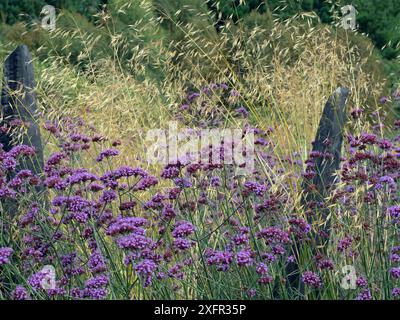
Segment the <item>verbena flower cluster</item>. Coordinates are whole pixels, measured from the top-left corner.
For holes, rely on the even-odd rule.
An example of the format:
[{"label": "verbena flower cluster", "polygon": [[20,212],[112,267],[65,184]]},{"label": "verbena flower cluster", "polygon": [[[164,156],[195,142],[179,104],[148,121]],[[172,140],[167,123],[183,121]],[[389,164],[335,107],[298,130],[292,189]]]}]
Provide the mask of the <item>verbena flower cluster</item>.
[{"label": "verbena flower cluster", "polygon": [[[134,299],[159,298],[304,298],[397,299],[400,295],[400,252],[399,235],[400,209],[399,198],[400,148],[399,125],[395,135],[385,138],[377,132],[364,132],[347,136],[346,151],[342,159],[338,182],[331,191],[331,196],[323,202],[312,201],[302,205],[295,196],[304,180],[310,181],[318,174],[316,164],[319,158],[330,159],[332,155],[312,151],[304,163],[298,153],[285,157],[277,157],[271,135],[272,129],[251,128],[249,111],[238,103],[239,94],[224,84],[213,84],[198,93],[189,93],[181,108],[181,112],[195,112],[200,100],[217,92],[227,101],[232,100],[232,109],[243,122],[243,131],[252,130],[256,135],[258,163],[252,176],[235,177],[231,166],[209,163],[191,163],[183,160],[163,168],[160,174],[153,173],[143,167],[129,166],[113,167],[120,154],[117,143],[110,142],[80,121],[65,120],[60,123],[46,122],[45,129],[58,145],[58,150],[47,157],[41,177],[23,167],[22,161],[35,156],[35,149],[22,145],[0,152],[0,197],[2,208],[2,230],[0,246],[0,280],[3,296],[12,299]],[[349,265],[356,269],[356,289],[348,290],[341,286],[343,267]],[[50,264],[57,272],[49,287],[42,284],[51,276],[42,269]],[[288,267],[294,265],[298,280],[297,288],[289,288],[288,278],[293,275]],[[329,209],[329,234],[325,229],[319,213]],[[80,160],[90,158],[93,165],[82,168]],[[351,114],[358,119],[363,115],[358,109]],[[319,192],[310,185],[307,192]]]}]

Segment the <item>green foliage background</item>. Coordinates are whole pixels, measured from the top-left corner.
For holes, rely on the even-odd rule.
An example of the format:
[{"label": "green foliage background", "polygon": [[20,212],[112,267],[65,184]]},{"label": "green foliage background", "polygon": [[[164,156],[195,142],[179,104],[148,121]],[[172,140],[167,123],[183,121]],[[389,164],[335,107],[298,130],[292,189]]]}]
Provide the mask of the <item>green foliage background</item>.
[{"label": "green foliage background", "polygon": [[[254,11],[264,13],[268,10],[276,10],[280,8],[286,8],[278,11],[279,17],[284,19],[302,11],[314,11],[318,13],[322,22],[327,23],[332,22],[332,15],[339,12],[338,5],[329,0],[231,0],[193,0],[189,1],[179,0],[170,1],[166,0],[153,0],[154,4],[169,12],[173,12],[188,4],[200,11],[205,10],[205,3],[212,10],[221,15],[222,20],[231,17],[235,21],[242,19]],[[399,50],[396,46],[400,40],[400,8],[398,0],[354,0],[350,3],[355,6],[358,11],[357,19],[361,31],[367,33],[379,48],[387,46],[383,51],[384,56],[389,59],[393,59],[399,54]],[[39,17],[41,8],[46,4],[52,5],[59,9],[66,9],[70,11],[79,13],[88,19],[93,21],[93,15],[104,5],[113,3],[113,1],[104,0],[4,0],[0,2],[0,11],[2,23],[13,24],[20,20],[31,20]],[[349,4],[347,0],[340,0],[338,4],[343,5]],[[190,20],[194,14],[184,17]],[[132,16],[136,14],[132,11]]]},{"label": "green foliage background", "polygon": [[[94,38],[101,37],[101,41],[97,41],[95,50],[99,58],[107,56],[114,48],[107,50],[110,39],[98,28],[106,27],[116,33],[125,31],[125,46],[119,49],[122,61],[127,60],[134,47],[147,45],[151,48],[153,43],[163,38],[165,43],[176,42],[176,50],[190,50],[179,46],[180,41],[184,39],[184,33],[181,26],[190,24],[204,31],[204,35],[210,37],[230,20],[235,24],[242,22],[244,26],[253,27],[260,24],[267,26],[275,18],[283,20],[303,12],[313,11],[317,13],[322,23],[333,23],[338,21],[341,6],[348,4],[348,0],[186,0],[144,0],[153,7],[152,12],[144,12],[136,5],[138,1],[110,0],[1,0],[0,5],[0,42],[5,43],[9,40],[26,43],[33,49],[40,47],[45,40],[45,35],[32,31],[30,36],[25,35],[27,30],[19,22],[28,22],[28,27],[33,22],[39,22],[41,8],[46,4],[53,5],[62,16],[58,22],[58,26],[70,31],[77,25],[91,31]],[[400,67],[398,62],[400,58],[400,8],[398,0],[352,0],[351,4],[355,6],[358,12],[357,17],[358,29],[373,41],[377,49],[377,54],[383,62],[384,69],[393,84],[400,80]],[[59,51],[65,53],[71,63],[81,65],[85,61],[77,57],[83,48],[78,44],[65,48],[59,43]],[[104,9],[113,14],[113,20],[105,23],[95,14]],[[144,25],[149,21],[157,18],[162,20],[161,29],[146,28]],[[158,51],[154,49],[155,58],[149,62],[147,70],[151,73],[156,74],[152,69],[152,65],[161,58]],[[122,14],[117,9],[127,3],[131,3]],[[141,29],[142,34],[136,33],[129,27],[137,23],[136,30]],[[357,42],[362,36],[351,37]]]}]

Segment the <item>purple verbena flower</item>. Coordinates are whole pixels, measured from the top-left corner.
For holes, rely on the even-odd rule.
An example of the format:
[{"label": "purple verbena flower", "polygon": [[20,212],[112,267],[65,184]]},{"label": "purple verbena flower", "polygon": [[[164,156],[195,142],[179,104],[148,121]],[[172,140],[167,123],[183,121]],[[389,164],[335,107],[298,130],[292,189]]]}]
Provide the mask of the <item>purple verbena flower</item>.
[{"label": "purple verbena flower", "polygon": [[142,250],[148,248],[154,248],[155,244],[152,239],[145,237],[144,235],[131,233],[133,234],[126,235],[120,238],[116,241],[119,247],[123,249],[136,250]]},{"label": "purple verbena flower", "polygon": [[248,193],[254,192],[257,196],[263,196],[266,190],[266,186],[263,184],[262,184],[255,182],[249,181],[244,184],[244,191]]},{"label": "purple verbena flower", "polygon": [[302,282],[307,285],[313,288],[319,288],[322,286],[322,282],[319,276],[313,272],[311,271],[307,271],[302,274]]},{"label": "purple verbena flower", "polygon": [[94,274],[103,272],[107,270],[107,268],[104,257],[103,257],[99,251],[95,251],[89,256],[88,266],[91,272],[94,273]]},{"label": "purple verbena flower", "polygon": [[289,221],[290,227],[289,232],[295,235],[296,238],[301,239],[305,237],[311,230],[311,226],[305,220],[301,218],[290,218]]},{"label": "purple verbena flower", "polygon": [[212,176],[210,182],[211,186],[216,187],[220,187],[221,185],[221,180],[219,176]]},{"label": "purple verbena flower", "polygon": [[210,265],[214,265],[216,266],[218,271],[227,271],[229,267],[233,260],[233,255],[231,252],[227,251],[220,251],[208,250],[206,253],[207,260],[207,264]]},{"label": "purple verbena flower", "polygon": [[103,150],[97,158],[96,161],[99,162],[103,161],[106,158],[115,157],[113,156],[117,156],[121,153],[116,149],[105,149],[107,150]]},{"label": "purple verbena flower", "polygon": [[78,297],[79,298],[88,298],[92,300],[104,300],[106,297],[108,293],[108,292],[107,288],[102,288],[104,287],[98,288],[87,287],[81,291],[74,291],[74,296]]},{"label": "purple verbena flower", "polygon": [[102,195],[101,196],[99,200],[99,202],[103,204],[110,203],[116,199],[117,197],[117,195],[115,191],[111,190],[104,190]]},{"label": "purple verbena flower", "polygon": [[392,296],[395,298],[399,298],[400,296],[400,288],[398,287],[397,287],[393,289],[392,292]]},{"label": "purple verbena flower", "polygon": [[236,112],[241,115],[245,118],[248,117],[249,113],[245,107],[244,106],[240,106],[237,110],[236,108]]},{"label": "purple verbena flower", "polygon": [[393,278],[396,279],[400,279],[400,267],[394,267],[390,269],[390,273]]},{"label": "purple verbena flower", "polygon": [[172,236],[175,238],[185,237],[190,235],[194,233],[195,229],[195,228],[190,222],[186,221],[177,221],[175,224],[174,229],[172,233]]},{"label": "purple verbena flower", "polygon": [[356,298],[355,300],[371,300],[372,298],[371,294],[370,289],[364,289]]},{"label": "purple verbena flower", "polygon": [[245,248],[237,253],[236,256],[236,260],[237,264],[241,267],[249,266],[252,265],[253,261],[253,254],[251,250],[247,248]]},{"label": "purple verbena flower", "polygon": [[13,252],[13,249],[8,247],[3,247],[1,248],[0,249],[0,266],[5,264],[9,263],[9,259]]},{"label": "purple verbena flower", "polygon": [[268,266],[262,262],[258,264],[256,268],[256,273],[260,275],[264,275],[268,273]]},{"label": "purple verbena flower", "polygon": [[152,280],[152,276],[157,268],[157,264],[153,261],[148,259],[145,259],[137,264],[135,267],[135,270],[138,274],[144,281],[144,287],[146,287],[150,285]]},{"label": "purple verbena flower", "polygon": [[177,178],[180,174],[180,170],[178,166],[172,165],[168,165],[163,169],[161,173],[161,177],[165,179],[172,179]]},{"label": "purple verbena flower", "polygon": [[143,191],[157,184],[158,184],[158,180],[156,177],[152,176],[145,176],[138,182],[134,189],[135,190],[139,190]]},{"label": "purple verbena flower", "polygon": [[85,282],[85,287],[88,288],[99,288],[107,286],[109,283],[109,279],[107,275],[98,275],[89,279]]},{"label": "purple verbena flower", "polygon": [[107,235],[116,236],[114,235],[121,234],[130,232],[139,233],[140,235],[144,235],[145,231],[143,228],[139,228],[145,226],[149,223],[147,219],[140,217],[130,217],[122,218],[124,217],[119,217],[118,219],[110,224],[107,230]]},{"label": "purple verbena flower", "polygon": [[182,238],[175,238],[173,242],[173,246],[177,249],[183,251],[190,249],[193,245],[193,242],[189,240]]},{"label": "purple verbena flower", "polygon": [[21,286],[17,286],[13,292],[12,293],[12,299],[15,300],[31,300],[31,298],[28,292],[25,288]]},{"label": "purple verbena flower", "polygon": [[268,227],[261,230],[261,231],[257,233],[257,237],[265,240],[267,244],[286,244],[290,243],[290,239],[288,233],[276,227]]},{"label": "purple verbena flower", "polygon": [[356,279],[356,283],[357,287],[362,288],[366,288],[368,286],[368,282],[366,278],[362,276],[361,276]]},{"label": "purple verbena flower", "polygon": [[392,218],[393,222],[396,223],[400,221],[400,207],[399,205],[395,205],[388,208],[387,211],[388,215]]},{"label": "purple verbena flower", "polygon": [[349,248],[351,247],[353,241],[352,240],[350,237],[345,237],[344,239],[340,240],[339,239],[338,248],[337,246],[338,251],[343,253],[344,252]]},{"label": "purple verbena flower", "polygon": [[174,181],[175,185],[180,188],[182,189],[187,188],[191,188],[192,186],[192,182],[187,178],[175,178]]}]

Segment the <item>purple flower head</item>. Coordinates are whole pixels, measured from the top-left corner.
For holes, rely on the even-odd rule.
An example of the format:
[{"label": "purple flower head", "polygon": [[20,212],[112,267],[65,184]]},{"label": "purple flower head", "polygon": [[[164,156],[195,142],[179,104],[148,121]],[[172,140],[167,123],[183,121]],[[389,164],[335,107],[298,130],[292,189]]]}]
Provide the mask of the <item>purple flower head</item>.
[{"label": "purple flower head", "polygon": [[63,153],[59,152],[53,154],[47,159],[46,166],[48,169],[57,165],[61,163],[60,162],[67,156]]},{"label": "purple flower head", "polygon": [[192,182],[187,178],[175,178],[174,181],[175,185],[180,188],[182,189],[187,188],[191,188],[192,186]]},{"label": "purple flower head", "polygon": [[32,177],[33,175],[31,171],[32,170],[24,169],[22,170],[21,170],[17,173],[16,177],[20,178],[21,179],[26,179]]},{"label": "purple flower head", "polygon": [[311,271],[307,271],[302,274],[302,282],[307,285],[313,288],[319,288],[323,285],[322,284],[320,277],[318,275]]},{"label": "purple flower head", "polygon": [[184,273],[182,271],[183,265],[179,263],[177,263],[168,270],[168,276],[172,278],[181,279],[185,278],[184,277]]},{"label": "purple flower head", "polygon": [[178,166],[174,165],[168,165],[163,169],[161,173],[161,177],[165,179],[173,179],[179,177],[180,173],[180,170]]},{"label": "purple flower head", "polygon": [[276,260],[276,256],[270,252],[266,252],[261,255],[262,258],[269,263],[275,262]]},{"label": "purple flower head", "polygon": [[263,263],[259,263],[256,268],[256,270],[257,274],[262,275],[264,275],[268,273],[268,267],[267,265]]},{"label": "purple flower head", "polygon": [[168,199],[171,200],[176,200],[180,194],[182,190],[183,189],[175,187],[170,189],[169,188],[167,195]]},{"label": "purple flower head", "polygon": [[257,138],[254,143],[255,143],[255,145],[267,146],[269,143],[269,141],[263,138]]},{"label": "purple flower head", "polygon": [[148,259],[145,259],[137,264],[135,267],[135,270],[138,274],[144,281],[144,287],[146,287],[150,285],[152,280],[152,277],[154,273],[157,268],[157,264],[153,261]]},{"label": "purple flower head", "polygon": [[59,134],[58,128],[58,124],[54,122],[48,121],[46,121],[44,125],[44,128],[53,134]]},{"label": "purple flower head", "polygon": [[169,220],[174,218],[175,216],[176,218],[176,213],[172,204],[170,203],[166,203],[168,204],[165,204],[162,210],[163,217]]},{"label": "purple flower head", "polygon": [[379,101],[381,104],[385,104],[390,101],[390,98],[386,96],[384,96],[380,98]]},{"label": "purple flower head", "polygon": [[323,153],[319,151],[311,151],[309,157],[310,159],[321,158],[323,157]]},{"label": "purple flower head", "polygon": [[390,273],[393,278],[396,279],[400,279],[400,267],[394,267],[390,269]]},{"label": "purple flower head", "polygon": [[158,184],[158,180],[156,177],[152,176],[145,176],[138,182],[134,189],[135,191],[138,190],[144,191],[145,190],[157,184]]},{"label": "purple flower head", "polygon": [[383,177],[379,178],[379,182],[375,187],[377,190],[382,189],[383,185],[386,184],[388,185],[390,189],[395,190],[397,189],[397,185],[393,178],[390,176],[381,176]]},{"label": "purple flower head", "polygon": [[244,184],[244,191],[247,193],[254,193],[258,196],[263,196],[266,191],[266,186],[262,184],[255,182],[253,182],[249,181]]},{"label": "purple flower head", "polygon": [[381,149],[385,150],[389,150],[393,147],[392,143],[388,140],[387,139],[384,139],[380,140],[378,144]]},{"label": "purple flower head", "polygon": [[305,237],[311,230],[311,226],[305,220],[301,218],[291,218],[290,220],[289,218],[290,230],[289,228],[290,233],[294,234],[296,238],[301,239]]},{"label": "purple flower head", "polygon": [[13,249],[8,247],[2,247],[4,248],[0,248],[0,266],[5,264],[9,263],[9,259],[13,252]]},{"label": "purple flower head", "polygon": [[188,236],[194,233],[195,229],[195,228],[190,222],[184,221],[177,221],[175,224],[174,229],[172,233],[172,236],[175,238],[179,238]]},{"label": "purple flower head", "polygon": [[286,252],[285,248],[280,245],[273,245],[271,248],[272,253],[276,256],[281,256],[285,254]]},{"label": "purple flower head", "polygon": [[365,288],[368,287],[368,282],[366,278],[362,276],[361,276],[357,278],[356,283],[357,287],[361,288]]},{"label": "purple flower head", "polygon": [[207,262],[208,265],[214,265],[216,266],[218,271],[227,271],[229,267],[233,260],[233,255],[231,252],[227,251],[215,251],[210,249],[206,252]]},{"label": "purple flower head", "polygon": [[247,244],[249,243],[248,230],[248,228],[244,228],[244,230],[240,230],[240,232],[233,237],[233,241],[236,246]]},{"label": "purple flower head", "polygon": [[107,286],[109,282],[109,280],[108,276],[104,275],[98,275],[89,279],[85,282],[85,287],[87,288],[91,288],[95,289]]},{"label": "purple flower head", "polygon": [[325,258],[327,259],[318,259],[317,261],[317,265],[319,269],[324,270],[333,270],[334,268],[334,264],[331,259]]},{"label": "purple flower head", "polygon": [[155,244],[152,239],[145,237],[144,235],[131,233],[133,234],[131,234],[127,235],[120,238],[116,241],[118,245],[121,249],[138,250],[143,250],[147,248],[154,248]]},{"label": "purple flower head", "polygon": [[89,216],[94,210],[93,203],[79,196],[63,197],[65,196],[58,196],[53,199],[52,205],[56,207],[60,207],[64,205],[68,212],[72,213],[72,218],[82,223],[86,222],[88,220]]},{"label": "purple flower head", "polygon": [[245,118],[248,117],[249,113],[245,107],[243,106],[242,106],[237,109],[236,110],[237,113],[241,115]]},{"label": "purple flower head", "polygon": [[3,164],[4,169],[12,171],[13,169],[14,171],[17,165],[17,162],[14,158],[10,156],[6,156],[3,160],[2,166]]},{"label": "purple flower head", "polygon": [[43,281],[45,281],[49,274],[49,271],[47,270],[43,270],[41,271],[40,271],[31,275],[28,279],[28,283],[34,290],[38,290],[43,289]]},{"label": "purple flower head", "polygon": [[250,299],[255,297],[257,293],[257,290],[253,288],[254,289],[248,289],[246,293],[247,293],[247,294]]},{"label": "purple flower head", "polygon": [[220,187],[221,185],[221,180],[219,176],[213,176],[210,181],[211,186],[216,187]]},{"label": "purple flower head", "polygon": [[372,298],[371,294],[370,289],[364,289],[356,298],[356,300],[371,300]]},{"label": "purple flower head", "polygon": [[374,134],[363,132],[365,133],[362,133],[359,139],[361,143],[370,145],[378,143],[377,142],[377,136]]},{"label": "purple flower head", "polygon": [[147,225],[148,224],[148,220],[144,218],[140,217],[126,217],[128,218],[119,217],[116,221],[111,223],[108,228],[106,233],[109,235],[114,236],[118,234],[121,234],[131,232],[138,233],[143,236],[145,232],[144,228],[139,228]]},{"label": "purple flower head", "polygon": [[344,252],[349,248],[351,247],[353,241],[352,240],[350,237],[345,237],[344,239],[340,240],[339,239],[338,248],[337,246],[338,251],[343,253]]},{"label": "purple flower head", "polygon": [[85,169],[78,169],[71,173],[71,175],[66,179],[66,183],[69,185],[80,184],[80,183],[89,182],[93,182],[99,179],[98,178],[96,175],[90,173]]},{"label": "purple flower head", "polygon": [[183,251],[190,249],[193,245],[194,244],[192,241],[182,238],[175,238],[173,242],[173,246],[177,249]]},{"label": "purple flower head", "polygon": [[249,266],[252,265],[253,261],[253,254],[251,250],[247,248],[240,251],[236,254],[236,260],[237,264],[241,267]]},{"label": "purple flower head", "polygon": [[97,158],[96,161],[99,162],[103,161],[106,158],[115,157],[113,156],[117,156],[121,153],[116,149],[105,149],[107,150],[103,150]]},{"label": "purple flower head", "polygon": [[122,166],[113,172],[114,177],[115,179],[119,179],[125,177],[130,177],[132,176],[137,177],[139,176],[143,178],[144,177],[148,176],[148,173],[143,169],[139,167],[134,168],[126,166]]},{"label": "purple flower head", "polygon": [[272,283],[274,279],[273,278],[272,276],[268,275],[263,275],[263,276],[259,278],[257,282],[261,285],[263,285],[267,284]]},{"label": "purple flower head", "polygon": [[287,257],[287,262],[290,263],[294,263],[296,260],[295,256],[291,255]]},{"label": "purple flower head", "polygon": [[17,195],[17,193],[13,190],[12,189],[7,187],[2,187],[4,188],[0,188],[0,198],[15,198]]},{"label": "purple flower head", "polygon": [[73,295],[78,297],[81,298],[87,298],[93,300],[104,300],[107,296],[108,292],[107,288],[102,288],[104,287],[98,288],[96,288],[88,287],[81,291],[78,290],[74,291]]},{"label": "purple flower head", "polygon": [[78,133],[71,133],[69,136],[70,140],[74,142],[78,142],[81,141],[85,143],[89,142],[91,140],[88,137],[82,134]]},{"label": "purple flower head", "polygon": [[257,237],[261,239],[261,238],[264,239],[267,244],[286,244],[290,243],[290,239],[288,233],[276,227],[269,227],[262,229],[258,234],[257,232]]},{"label": "purple flower head", "polygon": [[119,207],[120,211],[127,211],[132,209],[137,205],[136,201],[129,201],[125,202],[122,202]]},{"label": "purple flower head", "polygon": [[13,147],[8,153],[9,156],[16,158],[20,156],[26,157],[30,157],[35,155],[35,149],[36,148],[25,145],[17,145]]},{"label": "purple flower head", "polygon": [[359,108],[356,108],[351,111],[351,117],[352,115],[353,119],[357,119],[360,118],[361,114],[362,116],[363,110],[364,109]]},{"label": "purple flower head", "polygon": [[399,222],[400,218],[400,206],[398,205],[390,207],[387,210],[388,215],[392,218],[393,222],[395,223]]},{"label": "purple flower head", "polygon": [[400,246],[397,246],[392,248],[390,258],[392,263],[399,263],[400,261]]},{"label": "purple flower head", "polygon": [[192,93],[191,92],[188,96],[188,100],[191,102],[192,102],[197,98],[201,95],[200,94],[196,92]]},{"label": "purple flower head", "polygon": [[229,86],[225,83],[221,83],[219,84],[219,88],[220,88],[224,90],[228,90],[229,88]]},{"label": "purple flower head", "polygon": [[59,296],[57,297],[62,297],[66,295],[66,290],[63,288],[49,288],[51,289],[47,289],[47,293],[50,298],[54,297]]},{"label": "purple flower head", "polygon": [[99,200],[99,202],[103,204],[110,203],[116,199],[117,197],[117,195],[115,191],[111,190],[104,190],[102,195],[101,196]]},{"label": "purple flower head", "polygon": [[12,293],[12,299],[15,300],[31,300],[31,298],[28,292],[25,288],[21,286],[17,286],[13,292]]},{"label": "purple flower head", "polygon": [[103,257],[99,251],[95,251],[90,255],[88,263],[88,266],[91,272],[94,273],[94,274],[103,272],[107,270],[107,268],[104,257]]},{"label": "purple flower head", "polygon": [[392,292],[392,296],[395,298],[399,298],[400,296],[400,288],[398,287],[397,287],[393,289]]}]

